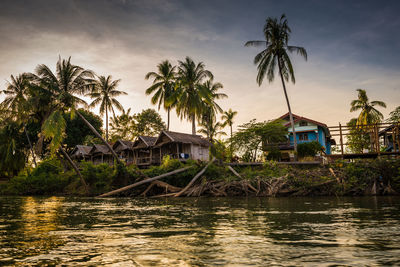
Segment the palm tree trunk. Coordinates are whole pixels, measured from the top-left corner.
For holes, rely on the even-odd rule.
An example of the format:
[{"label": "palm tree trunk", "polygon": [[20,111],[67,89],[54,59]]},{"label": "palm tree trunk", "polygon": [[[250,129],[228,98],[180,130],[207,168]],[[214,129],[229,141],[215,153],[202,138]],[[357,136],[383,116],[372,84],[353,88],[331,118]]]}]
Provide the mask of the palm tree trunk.
[{"label": "palm tree trunk", "polygon": [[76,112],[78,115],[86,124],[92,131],[107,147],[110,150],[114,157],[117,162],[120,163],[120,161],[117,155],[110,145],[109,144],[97,131],[82,115],[79,111],[76,111]]},{"label": "palm tree trunk", "polygon": [[196,133],[195,117],[195,114],[193,114],[192,117],[192,135],[195,135]]},{"label": "palm tree trunk", "polygon": [[106,141],[107,143],[109,139],[108,138],[108,110],[106,107]]},{"label": "palm tree trunk", "polygon": [[232,127],[232,123],[230,126],[230,152],[231,156],[230,154],[231,158],[231,162],[233,157],[232,140],[233,132]]},{"label": "palm tree trunk", "polygon": [[167,131],[169,131],[170,125],[170,109],[168,106],[167,113],[167,117],[168,115],[167,122]]},{"label": "palm tree trunk", "polygon": [[30,148],[30,149],[32,156],[35,167],[36,169],[37,165],[36,160],[34,152],[31,141],[30,140],[29,136],[26,130],[26,126],[24,123],[24,131],[26,135]]},{"label": "palm tree trunk", "polygon": [[278,61],[279,71],[282,83],[286,101],[287,103],[289,113],[290,121],[292,128],[294,145],[295,157],[296,160],[297,158],[297,154],[296,156],[297,150],[297,139],[295,130],[293,117],[288,97],[284,80],[281,67],[281,61],[278,57]]},{"label": "palm tree trunk", "polygon": [[84,186],[85,188],[86,194],[88,194],[88,187],[83,177],[75,163],[72,160],[69,156],[64,150],[61,146],[59,149],[59,150],[67,160],[69,163],[73,168],[77,174],[80,178],[81,182]]}]

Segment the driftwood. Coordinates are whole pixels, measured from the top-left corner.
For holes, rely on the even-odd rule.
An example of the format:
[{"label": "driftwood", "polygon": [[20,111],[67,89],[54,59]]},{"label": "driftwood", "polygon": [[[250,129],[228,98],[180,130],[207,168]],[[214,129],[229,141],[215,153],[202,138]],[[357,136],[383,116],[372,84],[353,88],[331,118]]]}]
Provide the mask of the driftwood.
[{"label": "driftwood", "polygon": [[228,164],[228,168],[236,177],[237,175],[237,177],[242,179],[242,176],[238,173],[229,165]]},{"label": "driftwood", "polygon": [[148,192],[155,186],[161,187],[165,189],[165,193],[169,193],[167,192],[174,193],[179,192],[182,188],[174,186],[162,181],[157,180],[152,182],[151,183],[147,188],[141,195],[145,197]]},{"label": "driftwood", "polygon": [[188,185],[179,192],[175,194],[175,197],[179,197],[180,196],[188,190],[194,183],[206,170],[215,160],[214,158],[209,162],[208,162],[206,166],[190,181]]},{"label": "driftwood", "polygon": [[140,185],[154,181],[165,177],[179,173],[187,170],[193,167],[194,166],[190,166],[186,167],[169,172],[161,175],[146,179],[135,183],[107,193],[105,193],[97,197],[105,197],[117,194],[121,192],[125,191]]}]

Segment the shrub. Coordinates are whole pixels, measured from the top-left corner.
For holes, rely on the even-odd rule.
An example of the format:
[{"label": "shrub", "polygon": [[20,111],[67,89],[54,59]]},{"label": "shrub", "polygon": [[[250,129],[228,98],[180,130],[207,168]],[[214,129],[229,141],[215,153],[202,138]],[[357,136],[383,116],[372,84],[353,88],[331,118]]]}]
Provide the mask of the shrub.
[{"label": "shrub", "polygon": [[320,143],[316,141],[311,141],[313,142],[310,142],[298,144],[297,148],[298,156],[301,157],[308,157],[306,156],[314,157],[317,153],[322,151],[323,148],[322,147]]}]

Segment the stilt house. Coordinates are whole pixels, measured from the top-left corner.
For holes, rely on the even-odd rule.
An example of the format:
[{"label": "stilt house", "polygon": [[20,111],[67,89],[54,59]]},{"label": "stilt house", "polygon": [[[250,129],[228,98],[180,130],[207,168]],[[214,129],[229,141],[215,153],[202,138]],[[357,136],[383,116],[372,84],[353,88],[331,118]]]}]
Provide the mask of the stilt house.
[{"label": "stilt house", "polygon": [[167,131],[162,131],[158,137],[154,144],[154,149],[160,149],[159,158],[160,163],[162,158],[167,155],[175,159],[185,160],[189,159],[205,161],[209,161],[209,151],[210,143],[205,139],[199,135],[195,135],[175,132]]},{"label": "stilt house", "polygon": [[92,162],[95,164],[108,163],[106,164],[113,165],[114,163],[113,155],[106,145],[94,144],[90,152]]},{"label": "stilt house", "polygon": [[119,157],[120,159],[125,161],[128,164],[130,164],[134,162],[134,149],[133,151],[134,142],[129,141],[125,140],[119,140],[113,144],[113,149]]},{"label": "stilt house", "polygon": [[78,161],[89,161],[91,158],[90,152],[92,148],[92,146],[78,145],[77,144],[70,154],[71,159]]},{"label": "stilt house", "polygon": [[157,137],[144,136],[138,136],[137,140],[134,143],[132,148],[134,156],[134,162],[139,166],[147,166],[151,165],[160,164],[160,162],[159,149],[153,149],[154,144],[157,139]]}]

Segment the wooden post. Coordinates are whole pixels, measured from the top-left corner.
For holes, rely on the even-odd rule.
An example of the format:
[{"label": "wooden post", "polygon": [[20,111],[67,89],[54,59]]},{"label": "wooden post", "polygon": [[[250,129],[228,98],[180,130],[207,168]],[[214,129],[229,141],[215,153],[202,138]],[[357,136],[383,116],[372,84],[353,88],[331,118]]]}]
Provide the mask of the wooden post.
[{"label": "wooden post", "polygon": [[393,127],[392,132],[392,140],[393,152],[397,151],[396,150],[395,135],[395,127]]},{"label": "wooden post", "polygon": [[190,166],[186,167],[169,172],[161,175],[146,179],[135,183],[107,193],[105,193],[97,197],[105,197],[117,194],[118,193],[125,191],[140,185],[154,181],[162,178],[185,171],[188,169],[192,168],[194,166]]},{"label": "wooden post", "polygon": [[395,135],[397,143],[397,148],[399,152],[400,150],[400,144],[399,133],[400,135],[399,131],[399,127],[397,123],[396,128],[396,137]]},{"label": "wooden post", "polygon": [[339,122],[340,137],[340,142],[341,150],[342,160],[344,156],[344,149],[343,142],[342,131],[342,127],[340,123]]},{"label": "wooden post", "polygon": [[179,153],[179,145],[180,144],[176,143],[177,155],[178,160],[180,156]]},{"label": "wooden post", "polygon": [[379,135],[378,124],[375,124],[375,131],[376,147],[378,155],[378,157],[380,156],[380,152],[379,139]]}]

